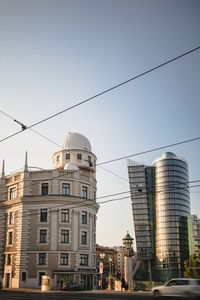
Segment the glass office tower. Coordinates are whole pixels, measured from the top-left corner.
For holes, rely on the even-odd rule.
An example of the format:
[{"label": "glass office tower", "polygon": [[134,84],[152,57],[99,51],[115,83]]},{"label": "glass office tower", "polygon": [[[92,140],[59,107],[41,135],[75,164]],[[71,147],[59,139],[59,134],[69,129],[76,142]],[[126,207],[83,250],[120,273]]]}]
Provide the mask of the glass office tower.
[{"label": "glass office tower", "polygon": [[[154,267],[155,280],[160,280],[165,281],[173,277],[179,277],[183,275],[183,268],[185,259],[189,256],[189,251],[187,216],[190,215],[190,204],[188,180],[188,167],[186,161],[170,152],[166,152],[161,157],[154,161],[152,166],[136,165],[129,163],[128,169],[132,203],[133,215],[136,239],[138,258],[142,255],[143,249],[145,247],[145,251],[152,252],[153,263],[151,263]],[[148,227],[143,229],[138,226],[148,223]],[[145,239],[149,240],[149,247],[145,240]],[[150,270],[148,268],[147,273],[147,278]],[[139,172],[140,167],[143,172]]]},{"label": "glass office tower", "polygon": [[157,261],[156,265],[162,279],[166,280],[170,277],[181,277],[183,272],[184,260],[189,256],[188,230],[187,223],[187,216],[190,215],[190,202],[188,181],[188,167],[186,161],[170,152],[164,154],[153,163],[154,171],[155,193],[155,207],[156,211],[155,228],[156,255]]},{"label": "glass office tower", "polygon": [[152,265],[152,261],[153,257],[155,240],[154,233],[154,206],[153,193],[152,195],[153,187],[153,171],[152,167],[141,165],[129,160],[128,168],[129,176],[130,189],[132,204],[132,210],[133,214],[135,235],[136,247],[138,262],[136,265],[136,269],[133,271],[133,275],[134,279],[151,280],[153,270]]}]

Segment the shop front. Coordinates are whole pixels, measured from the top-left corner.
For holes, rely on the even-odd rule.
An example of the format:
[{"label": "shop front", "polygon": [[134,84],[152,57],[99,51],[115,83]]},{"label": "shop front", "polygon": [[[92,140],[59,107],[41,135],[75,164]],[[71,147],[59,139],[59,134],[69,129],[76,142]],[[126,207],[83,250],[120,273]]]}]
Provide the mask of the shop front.
[{"label": "shop front", "polygon": [[51,288],[53,289],[60,290],[80,290],[90,290],[97,289],[97,275],[96,270],[92,272],[88,272],[79,270],[77,271],[62,271],[58,270],[60,271],[53,271],[52,276],[52,284]]}]

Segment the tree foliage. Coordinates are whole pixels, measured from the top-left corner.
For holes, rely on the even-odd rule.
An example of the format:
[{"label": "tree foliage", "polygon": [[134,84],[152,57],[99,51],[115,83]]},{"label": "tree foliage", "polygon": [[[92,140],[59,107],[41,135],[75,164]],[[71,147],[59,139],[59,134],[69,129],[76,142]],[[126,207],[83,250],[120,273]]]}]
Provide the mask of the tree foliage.
[{"label": "tree foliage", "polygon": [[196,253],[194,254],[193,254],[184,262],[184,266],[185,270],[184,273],[184,277],[191,278],[200,278],[200,258]]}]

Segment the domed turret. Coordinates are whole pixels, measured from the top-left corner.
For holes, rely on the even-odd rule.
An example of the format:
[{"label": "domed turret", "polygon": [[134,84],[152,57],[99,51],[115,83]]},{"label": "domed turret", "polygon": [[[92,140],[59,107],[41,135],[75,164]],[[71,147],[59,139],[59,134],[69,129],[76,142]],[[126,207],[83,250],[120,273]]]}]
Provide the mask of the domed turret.
[{"label": "domed turret", "polygon": [[83,135],[79,133],[68,133],[64,139],[63,148],[67,150],[85,150],[91,152],[91,145],[88,139]]},{"label": "domed turret", "polygon": [[69,171],[76,171],[84,169],[91,170],[95,171],[96,157],[92,152],[91,147],[90,141],[83,135],[79,133],[68,133],[65,137],[63,144],[63,149],[58,151],[53,154],[53,161],[54,169],[63,169]]}]

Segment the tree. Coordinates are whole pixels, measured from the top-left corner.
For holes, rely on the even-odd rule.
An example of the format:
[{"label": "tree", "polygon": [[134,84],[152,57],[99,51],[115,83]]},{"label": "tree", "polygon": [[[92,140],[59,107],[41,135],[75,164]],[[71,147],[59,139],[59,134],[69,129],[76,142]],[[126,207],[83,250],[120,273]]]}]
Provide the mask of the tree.
[{"label": "tree", "polygon": [[184,273],[184,277],[191,278],[200,278],[200,258],[196,253],[194,254],[193,254],[184,262],[184,266],[185,270]]}]

